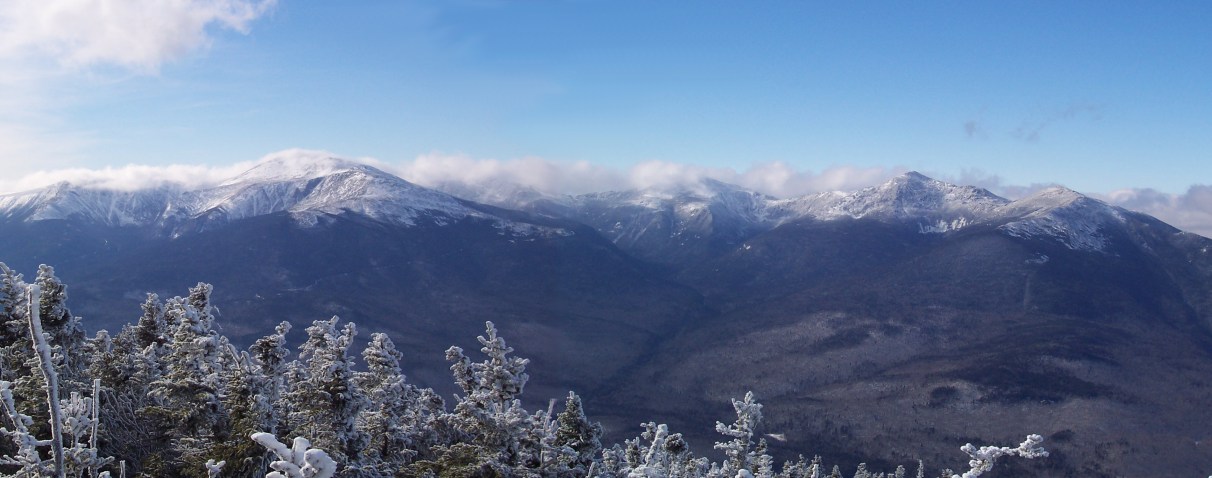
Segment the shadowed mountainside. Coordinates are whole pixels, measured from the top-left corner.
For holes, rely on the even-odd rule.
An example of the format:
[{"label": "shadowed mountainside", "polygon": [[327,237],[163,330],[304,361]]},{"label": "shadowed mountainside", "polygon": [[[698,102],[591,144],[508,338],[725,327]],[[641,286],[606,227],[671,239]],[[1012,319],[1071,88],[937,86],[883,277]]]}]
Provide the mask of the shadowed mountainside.
[{"label": "shadowed mountainside", "polygon": [[529,400],[539,407],[571,388],[584,395],[588,414],[603,421],[612,440],[635,435],[639,421],[666,421],[702,450],[715,440],[714,420],[730,399],[752,389],[766,406],[766,431],[780,460],[805,451],[828,454],[831,460],[949,461],[959,443],[1005,443],[1035,432],[1050,438],[1051,459],[1017,464],[996,476],[1195,476],[1212,468],[1212,455],[1201,448],[1212,414],[1212,241],[1058,187],[1012,202],[978,189],[945,184],[914,173],[862,191],[777,200],[717,182],[673,192],[636,191],[563,198],[525,196],[526,204],[481,205],[411,185],[368,167],[338,161],[294,169],[298,175],[248,175],[218,190],[113,196],[58,185],[54,191],[0,197],[0,259],[22,272],[48,262],[70,286],[71,305],[90,328],[112,328],[135,319],[146,291],[173,294],[201,280],[215,285],[220,325],[226,334],[247,343],[284,319],[300,324],[335,314],[368,330],[389,332],[405,353],[404,365],[412,380],[427,386],[448,386],[444,347],[478,331],[485,319],[496,322],[522,356],[533,358]]}]

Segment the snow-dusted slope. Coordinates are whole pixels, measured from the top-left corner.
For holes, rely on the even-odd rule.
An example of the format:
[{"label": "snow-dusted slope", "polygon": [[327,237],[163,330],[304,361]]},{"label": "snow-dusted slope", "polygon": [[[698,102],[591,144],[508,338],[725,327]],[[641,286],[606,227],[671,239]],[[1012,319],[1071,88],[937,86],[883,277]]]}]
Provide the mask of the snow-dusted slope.
[{"label": "snow-dusted slope", "polygon": [[283,212],[288,213],[300,223],[313,224],[322,216],[349,213],[396,225],[414,225],[419,217],[441,224],[472,216],[499,221],[507,227],[515,228],[512,222],[473,209],[450,195],[416,185],[365,164],[328,157],[277,156],[265,159],[243,173],[216,186],[192,191],[165,189],[118,191],[84,188],[62,183],[43,189],[0,196],[0,217],[29,222],[58,219],[73,219],[111,226],[137,226],[170,228],[189,222],[198,222],[206,227],[241,219]]},{"label": "snow-dusted slope", "polygon": [[1041,191],[1000,208],[999,212],[1007,221],[998,229],[1014,237],[1041,237],[1053,239],[1074,250],[1100,251],[1107,246],[1107,232],[1112,228],[1123,226],[1126,220],[1123,210],[1062,187],[1056,187]]},{"label": "snow-dusted slope", "polygon": [[883,184],[851,193],[834,192],[817,194],[777,201],[772,206],[779,209],[780,213],[768,215],[785,221],[806,218],[825,220],[844,218],[867,218],[890,222],[917,222],[921,233],[938,233],[956,230],[969,225],[989,221],[996,217],[996,211],[1009,202],[983,189],[967,186],[959,186],[932,179],[915,172],[910,172],[891,179]]},{"label": "snow-dusted slope", "polygon": [[840,200],[830,213],[848,215],[855,218],[868,217],[887,219],[915,219],[936,217],[974,220],[985,217],[1008,201],[983,189],[967,186],[959,186],[932,179],[915,172],[910,172],[894,178],[881,185],[859,191]]},{"label": "snow-dusted slope", "polygon": [[796,220],[832,221],[842,219],[863,219],[912,225],[921,234],[945,234],[976,225],[992,227],[1011,237],[1053,239],[1074,250],[1099,251],[1106,246],[1106,229],[1124,221],[1122,210],[1064,188],[1049,189],[1013,202],[978,187],[954,185],[911,171],[879,185],[852,192],[825,192],[790,198],[779,199],[709,179],[671,187],[559,197],[543,196],[532,189],[497,183],[480,190],[465,184],[443,187],[447,191],[502,207],[526,210],[588,223],[624,249],[665,248],[686,245],[696,240],[719,239],[721,243],[732,243]]},{"label": "snow-dusted slope", "polygon": [[0,195],[0,217],[30,221],[62,219],[75,219],[110,226],[146,225],[158,221],[173,198],[180,195],[181,191],[166,188],[136,191],[119,191],[76,188],[64,182],[42,189],[16,194]]},{"label": "snow-dusted slope", "polygon": [[518,209],[587,223],[624,249],[658,256],[698,242],[712,248],[734,247],[747,238],[796,220],[829,221],[848,218],[914,225],[921,234],[949,233],[975,225],[991,226],[1011,237],[1053,239],[1074,250],[1099,251],[1107,245],[1107,230],[1125,222],[1123,211],[1065,188],[1051,188],[1013,202],[979,188],[949,184],[911,171],[879,185],[852,192],[826,192],[781,200],[711,179],[670,187],[558,197],[545,196],[533,189],[497,181],[477,188],[464,184],[444,186],[446,193],[416,185],[365,164],[335,158],[309,155],[280,155],[263,160],[250,169],[214,187],[188,191],[166,188],[132,191],[114,191],[75,187],[64,182],[39,190],[0,196],[0,218],[28,221],[73,219],[111,226],[144,226],[172,228],[188,223],[205,228],[240,219],[285,212],[302,224],[314,224],[323,216],[349,213],[396,225],[413,226],[420,217],[440,225],[471,216],[498,221],[505,227],[529,229],[456,198],[449,193],[508,209]]},{"label": "snow-dusted slope", "polygon": [[363,164],[331,158],[300,161],[290,158],[271,158],[240,175],[216,187],[182,195],[172,214],[177,216],[200,217],[210,220],[235,220],[285,211],[304,222],[314,222],[318,216],[350,212],[393,224],[412,225],[419,215],[427,215],[439,221],[453,220],[477,214],[451,196],[412,184],[397,177]]},{"label": "snow-dusted slope", "polygon": [[574,217],[597,227],[615,242],[636,240],[652,231],[658,230],[671,236],[701,236],[725,231],[721,228],[750,229],[767,223],[768,206],[773,198],[714,180],[705,180],[699,183],[668,189],[651,189],[588,194],[564,199],[561,204],[570,210]]}]

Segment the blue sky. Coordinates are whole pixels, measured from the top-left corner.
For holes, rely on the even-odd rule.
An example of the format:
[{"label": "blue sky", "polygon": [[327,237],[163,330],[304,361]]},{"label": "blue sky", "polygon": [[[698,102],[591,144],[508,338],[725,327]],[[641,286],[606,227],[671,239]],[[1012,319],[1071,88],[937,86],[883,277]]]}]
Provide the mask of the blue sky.
[{"label": "blue sky", "polygon": [[[814,177],[841,170],[892,173],[909,169],[1007,190],[1052,182],[1094,194],[1146,189],[1174,200],[1212,179],[1212,2],[937,2],[541,1],[346,2],[219,0],[109,2],[109,13],[99,14],[103,0],[13,0],[0,17],[0,166],[0,185],[32,184],[21,179],[36,171],[182,165],[223,167],[289,148],[315,149],[407,166],[419,158],[454,157],[473,162],[543,161],[625,171],[655,163],[743,173],[777,163],[785,171]],[[859,174],[854,182],[878,179],[882,174]]]}]

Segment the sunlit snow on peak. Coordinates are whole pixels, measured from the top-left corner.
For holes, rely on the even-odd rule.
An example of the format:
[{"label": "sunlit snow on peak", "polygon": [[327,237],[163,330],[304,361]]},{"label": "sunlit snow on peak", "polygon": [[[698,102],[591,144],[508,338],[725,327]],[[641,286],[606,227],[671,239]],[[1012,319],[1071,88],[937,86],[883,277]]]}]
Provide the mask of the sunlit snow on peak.
[{"label": "sunlit snow on peak", "polygon": [[323,151],[301,150],[296,149],[277,152],[263,158],[250,169],[223,183],[219,186],[250,182],[259,182],[309,180],[351,170],[374,170],[370,166],[350,160],[338,158],[331,154]]}]

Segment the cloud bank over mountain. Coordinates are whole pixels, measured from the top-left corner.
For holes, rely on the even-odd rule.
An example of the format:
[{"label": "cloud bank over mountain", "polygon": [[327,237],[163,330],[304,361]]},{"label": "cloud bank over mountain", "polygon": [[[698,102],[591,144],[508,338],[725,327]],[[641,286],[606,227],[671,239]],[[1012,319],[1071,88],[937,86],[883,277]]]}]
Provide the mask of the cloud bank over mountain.
[{"label": "cloud bank over mountain", "polygon": [[[584,161],[559,161],[536,157],[501,160],[433,153],[404,161],[391,162],[370,158],[357,158],[353,160],[391,172],[411,182],[428,187],[459,185],[480,187],[500,183],[521,185],[549,195],[559,195],[631,189],[664,189],[697,183],[708,178],[736,185],[776,197],[787,198],[825,191],[851,191],[878,184],[907,170],[903,167],[867,167],[836,165],[817,172],[801,170],[782,162],[756,164],[741,172],[730,168],[716,168],[665,161],[646,161],[624,169],[609,168]],[[196,188],[216,185],[247,169],[256,162],[248,161],[222,166],[172,164],[162,166],[130,165],[100,169],[76,168],[38,171],[16,179],[0,180],[0,193],[28,190],[64,181],[87,187],[126,191],[162,187]],[[1195,184],[1183,193],[1167,193],[1148,188],[1137,188],[1089,193],[1112,204],[1152,215],[1182,229],[1212,238],[1212,185]],[[995,175],[966,171],[956,177],[946,177],[952,183],[982,187],[1010,199],[1023,197],[1052,184],[1011,185]],[[320,150],[288,149],[267,155],[260,159],[334,157],[340,155]]]},{"label": "cloud bank over mountain", "polygon": [[1138,188],[1118,190],[1103,196],[1104,200],[1119,206],[1149,214],[1181,229],[1200,234],[1206,237],[1212,237],[1212,185],[1198,184],[1190,187],[1185,193],[1179,194],[1166,193],[1147,188]]}]

